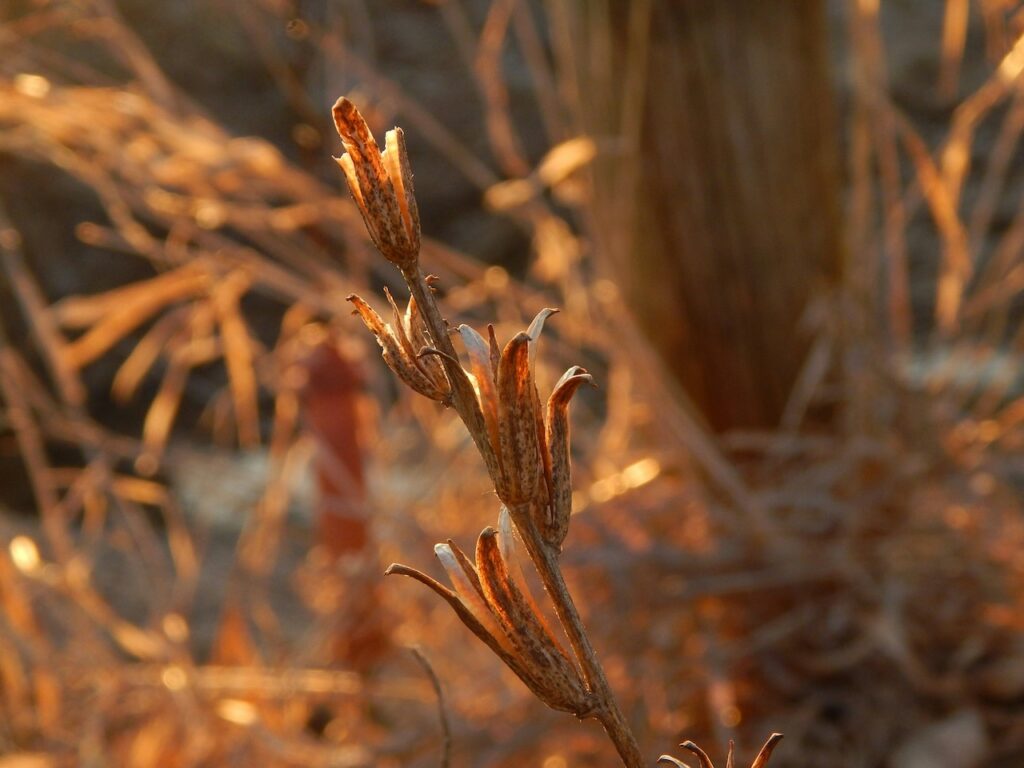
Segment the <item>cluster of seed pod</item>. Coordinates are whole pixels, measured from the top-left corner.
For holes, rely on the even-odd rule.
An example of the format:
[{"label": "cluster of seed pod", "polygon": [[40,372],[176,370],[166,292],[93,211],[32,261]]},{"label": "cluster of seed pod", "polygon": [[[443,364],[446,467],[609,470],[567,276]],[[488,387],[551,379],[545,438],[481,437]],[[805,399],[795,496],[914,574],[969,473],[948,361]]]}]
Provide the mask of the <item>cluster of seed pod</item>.
[{"label": "cluster of seed pod", "polygon": [[[778,743],[784,737],[779,733],[773,733],[759,751],[750,768],[766,768],[771,755]],[[697,756],[700,768],[714,768],[713,763],[707,753],[691,741],[686,741],[679,745]],[[668,755],[662,755],[659,759],[658,763],[665,763],[680,768],[687,768],[687,766],[676,758]],[[726,768],[734,768],[734,743],[730,740],[726,761]]]},{"label": "cluster of seed pod", "polygon": [[435,551],[455,589],[450,589],[418,570],[398,564],[392,565],[386,573],[407,575],[427,585],[450,604],[464,624],[494,652],[527,686],[539,699],[552,708],[573,713],[582,718],[587,716],[594,707],[594,696],[587,690],[578,669],[553,632],[538,607],[524,578],[516,555],[511,519],[507,509],[503,507],[499,516],[499,531],[487,527],[478,538],[474,563],[452,540],[435,546]]},{"label": "cluster of seed pod", "polygon": [[418,393],[436,401],[447,403],[451,397],[451,386],[440,361],[436,355],[427,353],[432,347],[429,335],[414,298],[410,298],[405,313],[400,311],[389,291],[385,291],[393,310],[393,323],[386,323],[373,308],[360,297],[355,295],[349,297],[366,326],[373,333],[381,347],[384,360],[405,384]]},{"label": "cluster of seed pod", "polygon": [[[396,564],[388,572],[408,575],[431,587],[450,604],[464,623],[482,640],[549,706],[585,717],[593,707],[593,699],[576,664],[558,640],[531,596],[513,552],[513,518],[521,533],[538,535],[543,545],[559,552],[568,532],[572,499],[568,407],[578,386],[593,379],[582,367],[572,367],[560,378],[543,408],[534,380],[536,347],[544,323],[556,310],[543,309],[528,327],[500,348],[491,325],[486,338],[466,324],[456,329],[465,347],[466,366],[456,356],[446,333],[434,333],[414,296],[403,313],[387,291],[393,319],[388,323],[358,295],[349,297],[361,319],[378,340],[386,364],[413,390],[440,403],[457,406],[486,464],[502,506],[498,531],[488,528],[478,538],[475,564],[452,541],[434,548],[455,588],[454,592],[416,569]],[[418,278],[419,223],[402,135],[399,129],[389,132],[383,154],[352,102],[341,99],[333,112],[347,152],[338,160],[376,247],[408,277]],[[460,391],[471,395],[454,403]]]},{"label": "cluster of seed pod", "polygon": [[[487,339],[466,324],[457,328],[468,356],[468,369],[452,358],[450,340],[434,338],[414,297],[403,314],[389,293],[394,322],[386,323],[370,305],[358,296],[349,297],[361,318],[378,340],[386,362],[410,388],[434,400],[451,405],[454,376],[465,391],[473,391],[471,402],[460,405],[473,411],[465,421],[488,469],[498,495],[518,520],[528,513],[547,545],[559,551],[568,532],[572,494],[569,454],[568,404],[579,385],[593,378],[578,365],[565,372],[542,408],[534,378],[536,345],[545,321],[555,310],[543,309],[525,332],[519,332],[501,350],[490,326]],[[418,270],[419,222],[401,129],[388,132],[387,147],[382,154],[360,114],[347,99],[340,99],[333,112],[347,152],[338,160],[375,245],[405,274]]]},{"label": "cluster of seed pod", "polygon": [[[456,374],[468,378],[475,396],[472,405],[480,417],[471,428],[500,500],[512,510],[526,510],[546,544],[559,552],[569,529],[572,495],[568,409],[571,398],[582,383],[592,383],[592,377],[579,365],[566,370],[542,408],[534,377],[535,346],[544,323],[555,310],[545,309],[538,314],[527,331],[519,333],[500,351],[491,326],[488,341],[466,324],[458,328],[468,356],[468,369],[460,367]],[[350,297],[364,323],[376,336],[386,362],[410,388],[438,402],[449,403],[453,390],[439,358],[443,353],[432,346],[413,298],[403,315],[388,294],[394,313],[394,323],[387,323],[359,296]]]},{"label": "cluster of seed pod", "polygon": [[542,408],[534,377],[536,345],[545,321],[555,310],[545,309],[538,314],[527,330],[516,335],[499,354],[493,331],[489,328],[489,342],[466,324],[458,329],[470,359],[470,372],[487,432],[484,459],[489,466],[498,496],[512,511],[527,510],[546,544],[559,552],[568,532],[572,497],[568,409],[571,398],[582,383],[593,383],[590,374],[578,365],[568,369],[556,384],[547,400],[546,407]]},{"label": "cluster of seed pod", "polygon": [[[388,131],[383,153],[354,104],[343,98],[334,105],[333,117],[347,152],[337,159],[376,248],[401,271],[412,295],[403,313],[388,292],[393,318],[389,324],[358,295],[348,298],[378,342],[387,365],[414,391],[455,409],[465,424],[487,468],[502,505],[498,531],[488,527],[479,536],[473,560],[451,540],[434,548],[451,581],[453,590],[415,568],[394,563],[387,572],[409,576],[425,584],[449,603],[463,623],[480,639],[549,707],[601,720],[627,768],[645,765],[639,746],[613,696],[561,574],[558,558],[569,529],[572,496],[568,407],[580,384],[593,382],[587,371],[577,365],[564,373],[543,406],[535,382],[536,346],[545,322],[555,310],[543,309],[528,327],[501,348],[490,325],[487,338],[465,324],[456,329],[465,350],[464,366],[432,293],[431,278],[422,276],[419,266],[420,225],[402,130]],[[573,650],[568,654],[535,602],[515,555],[513,525],[538,571]],[[763,768],[779,736],[773,735],[752,766]],[[697,754],[703,768],[713,768],[707,755],[689,741],[682,746]],[[662,760],[680,766],[677,759],[664,755]],[[726,768],[733,768],[731,747]]]}]

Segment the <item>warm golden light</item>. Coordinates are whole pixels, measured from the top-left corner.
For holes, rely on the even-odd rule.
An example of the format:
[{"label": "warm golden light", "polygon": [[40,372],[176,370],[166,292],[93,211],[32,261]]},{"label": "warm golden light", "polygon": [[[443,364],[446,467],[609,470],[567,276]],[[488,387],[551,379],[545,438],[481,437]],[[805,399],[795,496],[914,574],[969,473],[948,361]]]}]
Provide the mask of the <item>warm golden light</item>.
[{"label": "warm golden light", "polygon": [[187,641],[189,634],[188,624],[183,616],[177,613],[169,613],[163,619],[162,624],[164,632],[171,641],[179,643]]},{"label": "warm golden light", "polygon": [[622,472],[623,480],[627,487],[632,488],[637,488],[650,482],[658,476],[661,470],[660,463],[652,457],[647,457],[636,462],[626,467]]},{"label": "warm golden light", "polygon": [[35,542],[31,539],[25,536],[17,536],[9,543],[9,550],[11,558],[15,566],[20,570],[27,573],[32,571],[39,567],[40,563],[40,556]]},{"label": "warm golden light", "polygon": [[184,669],[176,665],[172,665],[165,668],[161,675],[161,681],[168,690],[173,691],[179,691],[187,687],[188,679]]},{"label": "warm golden light", "polygon": [[43,98],[50,92],[51,84],[45,77],[34,74],[23,73],[15,76],[14,81],[14,88],[21,94],[35,98]]},{"label": "warm golden light", "polygon": [[216,711],[218,716],[227,721],[238,725],[245,726],[251,725],[258,720],[258,713],[255,706],[250,702],[238,699],[223,699],[216,704]]},{"label": "warm golden light", "polygon": [[1005,84],[1009,84],[1016,80],[1024,68],[1024,34],[1016,42],[1014,46],[1008,54],[1002,60],[998,68],[998,74]]}]

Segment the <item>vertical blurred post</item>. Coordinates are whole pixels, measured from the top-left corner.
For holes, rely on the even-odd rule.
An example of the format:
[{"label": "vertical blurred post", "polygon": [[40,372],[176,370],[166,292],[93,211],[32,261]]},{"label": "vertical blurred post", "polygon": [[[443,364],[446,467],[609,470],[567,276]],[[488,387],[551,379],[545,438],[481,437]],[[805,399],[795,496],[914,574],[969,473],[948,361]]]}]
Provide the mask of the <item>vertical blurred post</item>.
[{"label": "vertical blurred post", "polygon": [[819,0],[640,0],[627,4],[573,0],[567,5],[553,3],[562,41],[572,40],[573,61],[568,93],[575,93],[583,129],[599,140],[614,136],[617,142],[595,168],[594,225],[606,263],[638,321],[666,364],[715,430],[775,427],[810,344],[797,326],[809,303],[837,281],[841,256],[839,149],[830,80],[824,3]]},{"label": "vertical blurred post", "polygon": [[358,405],[363,392],[363,381],[355,363],[339,352],[334,342],[326,341],[315,348],[306,361],[307,381],[302,393],[303,415],[306,429],[313,435],[317,446],[315,465],[318,496],[316,513],[317,541],[330,561],[343,570],[346,588],[338,610],[344,613],[344,620],[335,639],[334,658],[356,670],[365,670],[387,650],[387,636],[377,593],[376,559],[371,546],[372,533],[367,502],[363,453],[366,428]]},{"label": "vertical blurred post", "polygon": [[305,363],[308,376],[302,399],[305,425],[317,442],[316,471],[318,493],[317,526],[318,541],[334,558],[351,553],[361,553],[368,544],[369,534],[366,516],[365,479],[362,455],[358,400],[361,394],[361,378],[354,364],[339,353],[332,343],[323,343],[314,349]]}]

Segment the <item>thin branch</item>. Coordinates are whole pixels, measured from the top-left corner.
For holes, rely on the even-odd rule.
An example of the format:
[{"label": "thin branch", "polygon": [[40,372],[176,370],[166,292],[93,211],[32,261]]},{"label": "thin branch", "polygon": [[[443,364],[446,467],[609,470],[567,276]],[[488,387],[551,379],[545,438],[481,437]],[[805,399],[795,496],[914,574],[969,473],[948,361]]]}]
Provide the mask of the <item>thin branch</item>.
[{"label": "thin branch", "polygon": [[451,752],[452,742],[450,726],[441,683],[433,667],[420,648],[411,646],[410,651],[427,675],[435,692],[437,703],[438,715],[443,737],[441,762],[440,763],[441,768],[449,768],[451,760]]}]

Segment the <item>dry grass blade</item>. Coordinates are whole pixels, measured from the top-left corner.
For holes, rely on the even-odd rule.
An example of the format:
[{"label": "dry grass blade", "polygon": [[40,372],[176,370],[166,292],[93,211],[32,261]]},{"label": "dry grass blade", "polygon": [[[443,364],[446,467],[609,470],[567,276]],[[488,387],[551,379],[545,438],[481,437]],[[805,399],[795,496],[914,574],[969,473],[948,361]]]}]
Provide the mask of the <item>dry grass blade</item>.
[{"label": "dry grass blade", "polygon": [[81,368],[94,361],[107,352],[128,334],[169,304],[198,295],[208,284],[207,274],[193,268],[183,267],[181,272],[169,273],[126,289],[118,289],[111,295],[91,297],[85,302],[69,300],[57,305],[56,313],[59,320],[69,328],[81,323],[90,325],[86,333],[69,344],[66,356],[73,368]]},{"label": "dry grass blade", "polygon": [[171,346],[171,340],[182,332],[187,325],[191,312],[190,306],[181,306],[167,313],[153,324],[137,342],[118,370],[111,384],[111,393],[117,400],[126,401],[132,398],[139,386],[167,348]]},{"label": "dry grass blade", "polygon": [[968,0],[945,0],[945,15],[942,38],[942,60],[939,85],[940,93],[949,100],[955,97],[959,80],[960,68],[966,39],[970,4]]},{"label": "dry grass blade", "polygon": [[440,764],[441,768],[448,768],[451,762],[452,736],[442,687],[438,676],[427,658],[419,648],[411,648],[412,653],[429,678],[437,699],[438,716],[442,733],[441,759]]},{"label": "dry grass blade", "polygon": [[85,397],[85,390],[67,353],[67,343],[60,333],[52,309],[48,307],[36,282],[28,270],[18,245],[21,236],[11,227],[5,212],[0,206],[0,255],[5,272],[24,313],[28,317],[31,330],[64,399],[75,405],[81,405]]},{"label": "dry grass blade", "polygon": [[245,449],[259,444],[260,438],[257,383],[255,377],[251,338],[239,305],[240,298],[249,290],[250,280],[243,274],[236,272],[226,277],[213,292],[211,299],[219,325],[223,352],[227,367],[235,413],[239,444]]}]

